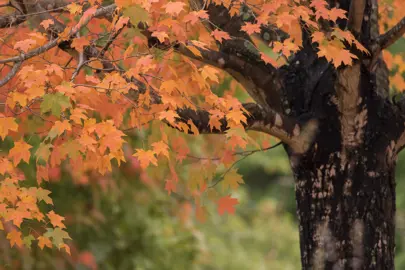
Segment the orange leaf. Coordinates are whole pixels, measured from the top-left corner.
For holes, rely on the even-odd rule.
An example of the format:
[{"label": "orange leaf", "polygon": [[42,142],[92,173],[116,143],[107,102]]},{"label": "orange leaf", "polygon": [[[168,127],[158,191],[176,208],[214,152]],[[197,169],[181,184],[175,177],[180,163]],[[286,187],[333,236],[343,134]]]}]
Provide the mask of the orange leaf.
[{"label": "orange leaf", "polygon": [[139,161],[142,168],[144,169],[148,167],[150,163],[151,163],[156,166],[157,166],[157,160],[155,156],[155,152],[150,150],[146,151],[141,149],[137,149],[137,151],[133,156],[137,157]]},{"label": "orange leaf", "polygon": [[259,24],[245,23],[247,24],[243,25],[241,29],[250,35],[254,33],[260,33],[260,26]]},{"label": "orange leaf", "polygon": [[165,5],[164,4],[165,10],[166,12],[171,15],[176,15],[176,16],[184,9],[185,3],[181,2],[170,2]]},{"label": "orange leaf", "polygon": [[16,167],[20,162],[22,160],[26,162],[27,163],[29,163],[30,156],[30,152],[29,149],[33,147],[22,140],[19,141],[14,143],[14,147],[9,151],[9,157],[13,159],[13,162]]},{"label": "orange leaf", "polygon": [[151,36],[153,37],[157,37],[159,41],[163,43],[167,37],[168,39],[169,37],[166,32],[158,31],[154,31],[156,32],[153,32]]},{"label": "orange leaf", "polygon": [[178,114],[175,111],[171,110],[167,110],[169,111],[164,111],[159,114],[159,119],[161,120],[165,119],[170,123],[175,123],[175,118],[180,118]]},{"label": "orange leaf", "polygon": [[71,45],[71,47],[75,48],[78,52],[83,52],[83,48],[86,46],[90,45],[88,38],[83,36],[84,37],[76,38],[74,39]]},{"label": "orange leaf", "polygon": [[153,149],[157,156],[161,154],[169,158],[168,146],[163,141],[159,141],[159,142],[152,143],[152,145]]},{"label": "orange leaf", "polygon": [[52,209],[47,215],[50,220],[51,224],[55,227],[66,228],[66,227],[62,222],[65,218],[59,215],[57,215]]},{"label": "orange leaf", "polygon": [[221,43],[222,43],[223,40],[227,40],[231,39],[230,35],[227,32],[221,31],[217,29],[215,29],[215,30],[211,32],[211,34],[215,39]]},{"label": "orange leaf", "polygon": [[52,248],[52,243],[48,237],[42,236],[40,236],[37,238],[38,242],[38,246],[42,249],[43,249],[45,245],[46,246],[50,248]]},{"label": "orange leaf", "polygon": [[200,19],[208,19],[209,17],[206,10],[198,10],[200,11],[195,11],[191,12],[185,16],[184,17],[183,21],[186,23],[190,23],[192,25],[196,24]]},{"label": "orange leaf", "polygon": [[63,122],[57,121],[55,122],[53,126],[49,132],[48,136],[51,138],[53,138],[62,134],[66,131],[71,131],[71,125],[68,120],[63,120]]},{"label": "orange leaf", "polygon": [[269,64],[275,67],[278,67],[278,64],[276,60],[275,60],[271,57],[261,52],[260,55],[261,55],[261,59],[267,64]]},{"label": "orange leaf", "polygon": [[54,24],[54,21],[51,19],[46,19],[48,20],[43,20],[40,24],[46,31],[49,27],[49,26]]},{"label": "orange leaf", "polygon": [[27,39],[22,41],[16,42],[15,46],[14,44],[14,49],[21,50],[26,53],[31,48],[36,44],[36,41],[32,39]]},{"label": "orange leaf", "polygon": [[7,239],[11,240],[10,241],[11,247],[13,247],[15,245],[19,246],[17,247],[21,247],[23,246],[23,242],[21,236],[21,232],[16,230],[12,230],[11,232],[7,234]]}]

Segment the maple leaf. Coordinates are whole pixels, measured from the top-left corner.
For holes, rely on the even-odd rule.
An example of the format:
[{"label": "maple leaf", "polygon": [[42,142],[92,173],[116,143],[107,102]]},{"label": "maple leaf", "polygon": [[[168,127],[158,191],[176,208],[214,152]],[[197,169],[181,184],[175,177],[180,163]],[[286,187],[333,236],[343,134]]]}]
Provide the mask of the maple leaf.
[{"label": "maple leaf", "polygon": [[170,196],[171,192],[176,192],[176,185],[174,181],[172,180],[167,180],[165,184],[165,190],[169,191],[168,192],[168,196],[169,194]]},{"label": "maple leaf", "polygon": [[63,249],[61,248],[65,249],[66,253],[68,253],[70,256],[71,254],[70,248],[67,244],[63,243],[64,244],[60,244],[58,247],[59,249]]},{"label": "maple leaf", "polygon": [[166,120],[170,123],[175,123],[175,118],[180,118],[178,114],[175,111],[171,110],[167,110],[169,111],[164,111],[159,114],[159,119],[161,120],[165,119]]},{"label": "maple leaf", "polygon": [[202,54],[201,53],[196,47],[192,46],[190,46],[186,45],[186,46],[194,55],[199,57],[202,58],[203,58]]},{"label": "maple leaf", "polygon": [[160,42],[163,43],[167,37],[168,39],[169,37],[166,32],[158,31],[154,31],[156,32],[153,32],[151,36],[153,37],[157,37]]},{"label": "maple leaf", "polygon": [[242,111],[238,110],[232,110],[232,111],[226,114],[226,118],[233,121],[236,124],[240,124],[242,122],[246,124],[247,122],[246,116],[244,115]]},{"label": "maple leaf", "polygon": [[49,26],[54,24],[54,20],[50,19],[46,19],[48,20],[43,20],[40,24],[46,31],[49,27]]},{"label": "maple leaf", "polygon": [[35,240],[34,236],[30,234],[30,235],[24,237],[23,240],[24,246],[29,247],[27,248],[31,248],[32,242],[34,240]]},{"label": "maple leaf", "polygon": [[217,29],[215,29],[215,30],[211,32],[211,34],[215,39],[216,40],[220,42],[221,44],[223,40],[227,40],[231,39],[230,35],[227,32],[221,31]]},{"label": "maple leaf", "polygon": [[38,245],[42,250],[46,245],[48,248],[52,248],[52,243],[48,237],[43,236],[39,236],[37,239],[38,241]]},{"label": "maple leaf", "polygon": [[38,200],[39,201],[43,200],[45,203],[49,204],[53,204],[53,202],[49,195],[51,192],[42,188],[37,188],[35,193]]},{"label": "maple leaf", "polygon": [[17,166],[20,162],[22,160],[26,162],[27,163],[29,163],[30,155],[30,151],[28,150],[32,148],[33,147],[22,140],[19,141],[14,143],[14,147],[9,151],[9,157],[12,158],[14,165]]},{"label": "maple leaf", "polygon": [[41,159],[46,162],[48,162],[49,157],[51,153],[51,151],[52,145],[50,144],[41,143],[38,148],[35,154],[37,162],[40,158]]},{"label": "maple leaf", "polygon": [[55,64],[49,64],[51,65],[46,65],[46,69],[49,76],[50,75],[53,73],[62,79],[64,78],[64,72],[63,70],[59,65]]},{"label": "maple leaf", "polygon": [[85,77],[86,81],[91,82],[97,84],[101,83],[100,82],[100,79],[96,78],[98,77],[86,75]]},{"label": "maple leaf", "polygon": [[338,18],[346,19],[346,11],[342,9],[336,8],[332,8],[331,10],[330,8],[329,14],[329,18],[330,20],[335,22]]},{"label": "maple leaf", "polygon": [[184,16],[183,20],[185,23],[189,23],[192,25],[196,24],[200,19],[208,19],[209,17],[209,16],[206,10],[201,10],[197,11],[193,11],[188,14]]},{"label": "maple leaf", "polygon": [[323,32],[317,31],[313,33],[311,37],[312,37],[312,41],[321,44],[326,38]]},{"label": "maple leaf", "polygon": [[62,222],[65,218],[59,215],[57,215],[52,209],[47,215],[50,220],[51,224],[55,227],[66,228],[66,227]]},{"label": "maple leaf", "polygon": [[176,88],[177,90],[178,85],[176,81],[172,80],[169,80],[162,82],[159,89],[161,91],[163,91],[169,94],[171,94]]},{"label": "maple leaf", "polygon": [[71,45],[71,47],[75,48],[77,51],[82,53],[84,49],[85,46],[89,46],[90,44],[90,40],[89,42],[88,38],[83,36],[84,37],[76,38],[74,39]]},{"label": "maple leaf", "polygon": [[163,6],[164,8],[165,6],[165,10],[168,14],[177,16],[184,9],[185,3],[181,2],[170,2]]},{"label": "maple leaf", "polygon": [[168,145],[162,141],[160,141],[158,142],[152,143],[153,151],[155,152],[157,156],[161,154],[169,158]]},{"label": "maple leaf", "polygon": [[60,121],[56,121],[51,129],[48,134],[48,137],[52,139],[56,137],[56,136],[60,136],[62,134],[66,131],[71,131],[71,125],[68,120],[63,120],[62,122]]},{"label": "maple leaf", "polygon": [[250,35],[254,33],[260,33],[260,25],[258,24],[253,24],[248,22],[247,24],[246,22],[246,24],[242,26],[241,30],[242,30],[249,34]]},{"label": "maple leaf", "polygon": [[231,196],[229,195],[218,199],[217,203],[218,207],[218,212],[221,216],[222,215],[226,212],[230,214],[234,214],[235,210],[235,207],[233,207],[239,203],[237,199],[235,198],[231,198]]},{"label": "maple leaf", "polygon": [[29,51],[29,49],[33,47],[37,42],[35,40],[31,39],[25,39],[27,40],[20,41],[15,43],[14,48],[14,49],[24,51],[22,52],[26,52],[25,53]]},{"label": "maple leaf", "polygon": [[27,95],[26,95],[23,93],[18,92],[14,92],[10,94],[9,93],[9,98],[7,99],[11,102],[10,107],[13,108],[14,108],[17,103],[21,106],[24,107],[27,105]]},{"label": "maple leaf", "polygon": [[239,185],[244,183],[244,182],[241,175],[237,173],[237,170],[233,169],[232,170],[225,174],[224,178],[221,182],[221,184],[224,190],[226,190],[229,188],[233,190],[236,190],[239,186]]},{"label": "maple leaf", "polygon": [[261,52],[260,55],[261,55],[261,59],[267,64],[269,64],[275,67],[278,67],[278,62],[277,64],[276,60],[269,56],[264,53]]},{"label": "maple leaf", "polygon": [[53,244],[58,247],[60,247],[64,245],[64,239],[71,239],[68,233],[60,228],[61,227],[58,227],[54,229],[48,228],[46,234],[45,232],[44,237],[51,238],[53,239]]},{"label": "maple leaf", "polygon": [[74,3],[67,5],[67,8],[71,14],[76,15],[81,13],[82,11],[83,6],[82,8],[82,6],[75,3]]},{"label": "maple leaf", "polygon": [[147,168],[151,163],[156,166],[157,166],[157,160],[155,156],[155,152],[150,150],[146,151],[141,149],[137,149],[135,154],[132,155],[136,157],[139,160],[140,164],[143,169]]},{"label": "maple leaf", "polygon": [[117,31],[124,27],[124,26],[128,24],[129,20],[129,17],[122,17],[124,16],[120,17],[118,21],[117,22],[114,27],[114,31]]},{"label": "maple leaf", "polygon": [[7,234],[7,239],[11,240],[10,241],[11,247],[14,247],[12,246],[17,245],[18,247],[22,247],[23,246],[23,242],[21,236],[22,236],[20,231],[14,230],[11,231],[11,232]]},{"label": "maple leaf", "polygon": [[202,77],[206,80],[209,79],[214,82],[219,83],[218,75],[219,73],[218,69],[215,68],[207,65],[200,69]]},{"label": "maple leaf", "polygon": [[63,109],[70,108],[71,106],[69,99],[69,98],[61,93],[56,93],[54,94],[45,94],[43,97],[43,101],[40,106],[41,112],[43,114],[47,112],[51,111],[52,114],[59,117]]}]

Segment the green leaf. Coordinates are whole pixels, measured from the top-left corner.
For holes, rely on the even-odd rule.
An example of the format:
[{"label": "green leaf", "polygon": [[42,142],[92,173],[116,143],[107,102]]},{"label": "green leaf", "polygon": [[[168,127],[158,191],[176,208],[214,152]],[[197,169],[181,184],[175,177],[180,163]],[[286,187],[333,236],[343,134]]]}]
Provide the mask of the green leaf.
[{"label": "green leaf", "polygon": [[26,247],[31,248],[32,241],[36,239],[30,234],[31,235],[26,236],[23,238],[23,242]]},{"label": "green leaf", "polygon": [[139,22],[143,22],[148,23],[149,21],[149,13],[139,5],[132,5],[124,9],[123,14],[125,17],[129,17],[131,22],[133,25],[137,25]]},{"label": "green leaf", "polygon": [[70,108],[71,106],[69,99],[69,98],[61,93],[56,93],[54,94],[45,94],[43,98],[43,101],[40,106],[41,112],[43,114],[48,112],[51,111],[52,115],[59,116],[60,116],[61,112],[67,108]]},{"label": "green leaf", "polygon": [[58,227],[54,229],[47,229],[47,232],[43,235],[49,238],[52,238],[53,243],[56,247],[60,247],[60,245],[64,244],[64,239],[71,239],[67,232],[62,229]]}]

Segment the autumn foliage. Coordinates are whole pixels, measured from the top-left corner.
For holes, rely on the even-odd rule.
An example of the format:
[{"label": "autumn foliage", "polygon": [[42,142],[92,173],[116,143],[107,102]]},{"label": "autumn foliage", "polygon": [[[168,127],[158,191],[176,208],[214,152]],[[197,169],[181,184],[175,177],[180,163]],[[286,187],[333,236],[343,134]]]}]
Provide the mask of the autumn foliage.
[{"label": "autumn foliage", "polygon": [[[1,152],[0,160],[0,230],[6,230],[11,245],[20,248],[37,244],[41,249],[45,247],[70,250],[64,241],[69,238],[63,218],[52,210],[52,193],[40,186],[60,167],[68,168],[75,183],[88,185],[90,176],[110,174],[115,166],[136,160],[153,181],[169,194],[176,193],[194,204],[193,211],[197,219],[203,222],[208,214],[205,205],[215,203],[219,215],[234,213],[239,200],[231,193],[244,183],[234,165],[239,160],[255,152],[271,148],[275,141],[267,134],[246,132],[248,110],[241,103],[251,102],[242,85],[235,81],[222,69],[221,58],[207,60],[207,55],[214,55],[219,44],[238,39],[212,23],[206,9],[195,1],[141,0],[81,1],[57,1],[41,13],[34,7],[24,15],[17,12],[19,8],[1,1],[1,16],[6,15],[0,22],[0,86],[1,96],[0,137],[5,142],[9,142],[10,148]],[[302,29],[309,31],[312,45],[317,48],[319,57],[331,62],[335,68],[350,64],[357,58],[352,49],[362,54],[369,54],[369,49],[362,45],[351,32],[338,28],[339,22],[347,19],[348,14],[337,7],[330,7],[325,0],[221,1],[202,1],[204,5],[212,4],[225,6],[232,16],[245,16],[246,20],[241,30],[255,41],[248,46],[258,51],[262,62],[280,69],[291,56],[303,47]],[[381,33],[396,24],[405,10],[401,1],[380,1]],[[383,53],[391,72],[392,85],[398,90],[405,89],[403,56]],[[281,30],[289,37],[268,41],[258,38],[262,27],[270,25]],[[23,163],[36,164],[36,183],[28,185],[20,168]],[[202,127],[191,117],[186,117],[190,111],[204,111],[209,125]],[[134,145],[127,137],[136,133],[143,139]],[[191,148],[189,141],[201,141],[199,148]],[[202,141],[201,133],[223,133],[223,135],[208,135]],[[224,81],[228,81],[226,90],[217,86]],[[129,157],[122,150],[131,144]]]}]

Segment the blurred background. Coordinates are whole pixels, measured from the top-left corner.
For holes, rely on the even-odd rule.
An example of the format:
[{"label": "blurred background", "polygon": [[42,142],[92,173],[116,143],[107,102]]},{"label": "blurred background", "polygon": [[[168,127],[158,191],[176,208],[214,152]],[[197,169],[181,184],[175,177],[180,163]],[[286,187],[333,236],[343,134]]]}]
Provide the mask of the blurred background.
[{"label": "blurred background", "polygon": [[[213,204],[207,206],[210,214],[204,223],[198,222],[194,215],[193,204],[183,197],[172,193],[170,197],[164,189],[164,181],[155,181],[153,174],[141,170],[138,161],[130,155],[145,135],[135,133],[130,135],[130,144],[126,152],[127,161],[119,168],[115,166],[112,174],[103,176],[90,174],[88,178],[80,180],[75,179],[68,167],[64,166],[52,170],[50,174],[51,181],[44,183],[43,187],[51,191],[55,212],[66,217],[65,224],[72,239],[69,243],[72,255],[49,249],[40,250],[35,243],[31,250],[21,250],[11,249],[3,231],[0,231],[0,269],[83,269],[185,270],[277,270],[300,269],[300,262],[297,220],[295,216],[295,206],[294,183],[287,158],[281,145],[269,151],[255,153],[237,164],[238,172],[242,174],[245,182],[233,196],[238,198],[239,202],[234,215],[219,216]],[[397,168],[397,230],[396,269],[405,269],[405,150],[399,157]],[[35,161],[31,160],[30,164],[20,164],[27,178],[27,185],[36,185]],[[392,47],[391,52],[402,53],[405,46],[403,39]],[[9,141],[0,141],[0,150],[7,151],[13,144]],[[35,152],[40,142],[40,138],[30,137],[30,142]],[[195,147],[203,147],[205,139],[193,140]],[[219,94],[229,86],[228,80],[216,90]]]},{"label": "blurred background", "polygon": [[[35,243],[32,249],[19,251],[10,248],[4,233],[0,230],[0,266],[4,269],[95,269],[177,270],[188,269],[204,270],[219,269],[223,270],[300,269],[300,262],[297,221],[295,217],[294,183],[284,149],[280,146],[266,152],[255,153],[239,163],[239,171],[244,177],[245,183],[234,195],[240,202],[234,215],[219,216],[213,204],[209,210],[210,214],[204,224],[195,220],[193,209],[193,204],[181,197],[174,194],[169,196],[165,190],[163,182],[156,182],[140,169],[138,161],[129,155],[126,163],[114,169],[112,174],[101,177],[90,175],[87,182],[78,182],[73,179],[68,169],[63,167],[52,171],[50,182],[45,183],[45,188],[52,191],[55,211],[65,217],[67,229],[73,240],[68,243],[71,247],[72,255],[48,249],[40,250]],[[397,269],[405,269],[405,152],[399,158],[397,169],[397,252],[396,263]],[[35,181],[35,172],[32,166],[25,164],[22,168],[29,180]],[[3,141],[2,148],[8,146]]]}]

